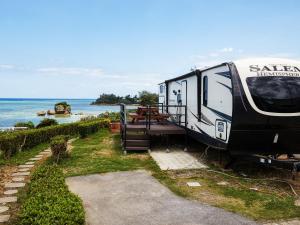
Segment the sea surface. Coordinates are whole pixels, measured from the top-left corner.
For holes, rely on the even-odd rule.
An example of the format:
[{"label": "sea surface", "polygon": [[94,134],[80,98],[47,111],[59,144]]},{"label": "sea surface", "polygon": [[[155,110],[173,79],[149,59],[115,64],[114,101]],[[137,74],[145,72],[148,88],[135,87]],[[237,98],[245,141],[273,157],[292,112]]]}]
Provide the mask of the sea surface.
[{"label": "sea surface", "polygon": [[[101,113],[109,111],[110,112],[116,112],[120,110],[119,106],[101,106],[91,105],[89,104],[95,100],[93,99],[24,99],[20,98],[18,99],[0,98],[0,127],[12,127],[15,123],[20,122],[24,122],[31,121],[35,124],[37,124],[44,118],[52,118],[56,119],[60,123],[65,123],[77,121],[81,118],[88,115],[98,115]],[[65,101],[71,105],[72,115],[66,117],[50,116],[41,117],[37,116],[37,112],[41,111],[54,110],[54,105],[60,101]],[[83,115],[75,115],[75,114],[83,113]]]}]

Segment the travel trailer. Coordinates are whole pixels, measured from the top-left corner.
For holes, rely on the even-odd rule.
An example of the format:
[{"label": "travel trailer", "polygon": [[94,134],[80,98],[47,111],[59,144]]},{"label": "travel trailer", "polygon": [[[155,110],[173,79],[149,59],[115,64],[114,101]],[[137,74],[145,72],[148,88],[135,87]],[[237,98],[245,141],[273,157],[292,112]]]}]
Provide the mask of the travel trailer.
[{"label": "travel trailer", "polygon": [[176,117],[175,120],[184,120],[189,136],[211,147],[228,151],[232,154],[253,154],[268,155],[300,153],[300,61],[274,58],[253,58],[224,63],[203,69],[197,69],[187,74],[167,80],[159,85],[159,102],[164,112],[174,115],[183,114],[180,108],[168,108],[168,105],[186,106],[185,115],[181,117]]}]

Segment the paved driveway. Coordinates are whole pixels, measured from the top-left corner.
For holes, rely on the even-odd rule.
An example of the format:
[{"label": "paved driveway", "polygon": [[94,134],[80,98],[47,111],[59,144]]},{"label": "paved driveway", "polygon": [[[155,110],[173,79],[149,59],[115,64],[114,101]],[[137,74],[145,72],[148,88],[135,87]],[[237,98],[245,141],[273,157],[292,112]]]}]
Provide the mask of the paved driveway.
[{"label": "paved driveway", "polygon": [[77,194],[82,198],[86,212],[86,221],[88,225],[242,225],[244,224],[251,225],[256,223],[238,215],[210,206],[194,201],[190,201],[175,195],[168,189],[151,176],[147,171],[132,171],[130,172],[118,172],[112,173],[73,177],[67,179],[67,183],[71,191]]}]

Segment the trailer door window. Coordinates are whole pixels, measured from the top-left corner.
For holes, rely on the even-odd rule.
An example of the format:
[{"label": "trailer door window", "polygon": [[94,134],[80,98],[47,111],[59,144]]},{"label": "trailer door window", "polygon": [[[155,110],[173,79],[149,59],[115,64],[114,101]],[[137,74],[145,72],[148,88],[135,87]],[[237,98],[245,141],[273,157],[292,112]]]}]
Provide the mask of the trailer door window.
[{"label": "trailer door window", "polygon": [[208,100],[208,78],[209,77],[205,76],[203,78],[203,105],[206,106],[207,106]]},{"label": "trailer door window", "polygon": [[259,109],[263,111],[281,113],[293,113],[300,112],[300,77],[281,77],[267,76],[265,77],[248,77],[246,80],[248,86],[252,97],[254,102]]}]

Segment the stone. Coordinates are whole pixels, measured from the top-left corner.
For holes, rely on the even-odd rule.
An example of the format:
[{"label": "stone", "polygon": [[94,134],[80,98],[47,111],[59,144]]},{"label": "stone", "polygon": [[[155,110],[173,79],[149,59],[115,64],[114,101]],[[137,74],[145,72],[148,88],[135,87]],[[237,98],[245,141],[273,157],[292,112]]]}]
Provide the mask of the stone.
[{"label": "stone", "polygon": [[3,193],[6,195],[12,195],[18,193],[18,190],[16,189],[12,189],[14,190],[8,190]]},{"label": "stone", "polygon": [[25,185],[25,183],[18,182],[20,183],[9,183],[5,184],[5,188],[15,188],[24,187]]},{"label": "stone", "polygon": [[202,185],[198,182],[187,182],[187,185],[190,187],[199,187]]},{"label": "stone", "polygon": [[33,158],[29,159],[29,160],[34,161],[38,161],[42,159],[42,157],[37,157]]},{"label": "stone", "polygon": [[227,186],[229,183],[225,181],[220,181],[222,182],[218,182],[217,185],[223,186]]},{"label": "stone", "polygon": [[22,168],[31,168],[35,166],[33,165],[20,165],[17,167]]},{"label": "stone", "polygon": [[26,172],[30,170],[29,168],[22,168],[24,169],[19,169],[18,172]]},{"label": "stone", "polygon": [[43,155],[37,155],[34,157],[38,158],[42,158],[41,159],[45,156]]},{"label": "stone", "polygon": [[17,197],[13,196],[11,197],[4,197],[0,198],[0,203],[4,203],[17,202]]},{"label": "stone", "polygon": [[296,199],[294,203],[296,207],[297,206],[300,206],[300,198],[299,198],[297,199]]},{"label": "stone", "polygon": [[24,181],[25,179],[25,177],[14,177],[13,176],[12,181],[17,182]]},{"label": "stone", "polygon": [[5,212],[9,210],[9,207],[5,206],[0,206],[0,213],[1,213]]},{"label": "stone", "polygon": [[256,187],[252,187],[248,189],[255,191],[258,191],[258,188]]},{"label": "stone", "polygon": [[32,165],[36,162],[26,162],[25,165]]},{"label": "stone", "polygon": [[30,172],[16,172],[18,173],[13,173],[12,175],[13,177],[18,176],[26,176],[30,175]]},{"label": "stone", "polygon": [[0,223],[8,222],[10,218],[10,215],[0,215]]}]

